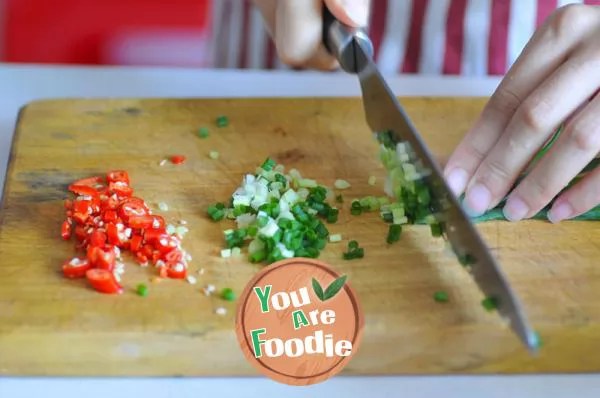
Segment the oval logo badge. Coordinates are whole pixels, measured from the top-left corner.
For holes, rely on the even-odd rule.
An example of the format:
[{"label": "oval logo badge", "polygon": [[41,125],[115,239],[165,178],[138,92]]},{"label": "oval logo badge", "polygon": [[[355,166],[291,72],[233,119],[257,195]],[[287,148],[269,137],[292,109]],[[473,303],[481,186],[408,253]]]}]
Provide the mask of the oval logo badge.
[{"label": "oval logo badge", "polygon": [[236,319],[236,333],[243,353],[256,369],[273,380],[285,384],[299,386],[323,382],[340,372],[349,362],[358,349],[362,338],[364,319],[357,297],[351,288],[347,276],[338,273],[325,263],[313,259],[295,258],[281,261],[264,268],[248,283],[239,300]]}]

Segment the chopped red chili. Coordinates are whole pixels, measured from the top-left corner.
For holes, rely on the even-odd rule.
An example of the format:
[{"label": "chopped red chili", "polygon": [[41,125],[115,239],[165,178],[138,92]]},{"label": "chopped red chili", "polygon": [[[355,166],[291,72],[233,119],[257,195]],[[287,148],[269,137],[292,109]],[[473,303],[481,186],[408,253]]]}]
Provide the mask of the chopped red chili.
[{"label": "chopped red chili", "polygon": [[181,155],[176,155],[171,157],[171,162],[174,164],[181,164],[185,162],[186,161],[186,157]]},{"label": "chopped red chili", "polygon": [[[122,169],[108,172],[105,177],[91,177],[74,182],[68,189],[76,196],[64,202],[67,218],[61,225],[61,238],[68,241],[74,235],[77,248],[85,253],[85,257],[76,257],[64,263],[62,267],[64,276],[68,278],[87,278],[91,286],[99,292],[113,294],[122,292],[118,272],[122,272],[117,263],[121,258],[120,254],[122,250],[130,250],[135,256],[136,261],[144,266],[151,262],[155,265],[161,278],[167,277],[181,279],[187,275],[187,256],[181,247],[181,238],[168,234],[165,228],[166,224],[164,217],[153,214],[143,199],[135,197],[128,173]],[[184,156],[173,156],[172,161],[177,164],[186,160]]]}]

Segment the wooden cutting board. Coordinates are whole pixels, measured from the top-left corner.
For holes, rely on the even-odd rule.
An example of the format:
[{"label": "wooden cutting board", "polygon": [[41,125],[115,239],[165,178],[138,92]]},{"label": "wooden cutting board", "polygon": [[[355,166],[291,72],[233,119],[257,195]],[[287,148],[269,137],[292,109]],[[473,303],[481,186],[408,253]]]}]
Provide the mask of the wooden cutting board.
[{"label": "wooden cutting board", "polygon": [[[25,107],[20,114],[8,172],[0,222],[0,375],[110,375],[199,376],[258,375],[241,354],[234,332],[235,304],[202,295],[200,289],[208,283],[240,291],[261,266],[248,264],[244,259],[220,259],[219,252],[228,223],[214,224],[204,214],[209,203],[227,200],[246,172],[252,172],[268,156],[330,187],[337,177],[352,183],[338,223],[330,231],[359,241],[367,253],[363,261],[341,261],[345,244],[330,244],[321,258],[346,275],[361,301],[366,319],[363,344],[342,375],[484,373],[581,372],[600,371],[600,240],[600,223],[565,222],[555,226],[539,221],[516,223],[494,222],[478,226],[521,299],[534,327],[540,332],[545,344],[539,357],[531,357],[495,314],[487,313],[480,305],[481,295],[465,271],[424,226],[407,227],[400,242],[390,247],[385,242],[387,227],[375,214],[349,216],[349,199],[382,194],[383,168],[379,165],[377,147],[365,124],[361,102],[357,99],[133,100],[63,100],[36,102]],[[121,296],[100,295],[88,288],[84,280],[74,282],[61,277],[60,265],[73,255],[73,244],[59,239],[67,184],[79,178],[105,173],[109,169],[128,169],[134,189],[152,205],[168,203],[167,219],[188,221],[190,232],[183,243],[193,256],[191,270],[205,269],[197,285],[170,280],[151,286],[149,297],[137,297],[133,290],[138,283],[147,282],[153,271],[128,262],[123,281],[127,291]],[[448,156],[483,108],[484,99],[413,98],[402,101],[430,146],[441,159]],[[160,160],[176,153],[189,157],[185,164],[159,166]],[[431,295],[441,289],[450,293],[450,303],[435,303]],[[214,127],[217,115],[229,115],[230,126],[220,129]],[[197,136],[200,126],[210,127],[211,137],[203,140]],[[218,306],[229,310],[225,317],[213,314]],[[379,177],[376,187],[366,183],[371,174]],[[211,149],[221,152],[218,160],[209,159]]]}]

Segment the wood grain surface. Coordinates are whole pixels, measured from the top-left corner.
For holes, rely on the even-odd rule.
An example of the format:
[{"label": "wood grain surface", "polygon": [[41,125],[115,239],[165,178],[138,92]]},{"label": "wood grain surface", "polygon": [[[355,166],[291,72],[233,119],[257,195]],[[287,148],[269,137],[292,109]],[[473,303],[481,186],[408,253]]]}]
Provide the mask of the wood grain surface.
[{"label": "wood grain surface", "polygon": [[[31,103],[21,111],[11,155],[0,219],[0,375],[232,376],[258,374],[244,357],[234,335],[235,304],[200,293],[207,283],[240,291],[261,266],[248,264],[244,259],[221,259],[222,231],[231,225],[211,223],[204,214],[209,203],[227,199],[247,172],[252,172],[268,156],[330,187],[337,177],[350,181],[353,187],[343,194],[348,199],[382,194],[383,169],[379,163],[377,146],[365,124],[361,101],[357,99],[58,100]],[[341,375],[485,373],[588,372],[600,369],[600,224],[589,222],[565,222],[555,226],[543,221],[495,222],[477,225],[501,264],[545,344],[539,356],[531,357],[495,314],[487,313],[480,305],[481,295],[469,276],[425,226],[406,227],[400,242],[390,247],[385,242],[387,227],[375,213],[351,217],[346,199],[338,223],[329,229],[344,236],[344,243],[328,245],[321,259],[348,276],[366,314],[363,344]],[[170,280],[151,286],[148,297],[137,297],[132,289],[140,282],[147,282],[153,271],[127,262],[123,296],[108,296],[93,292],[84,281],[65,280],[60,273],[61,263],[74,254],[73,243],[59,240],[67,184],[78,178],[104,173],[111,169],[128,169],[134,189],[153,206],[162,201],[170,206],[164,214],[169,220],[187,219],[190,230],[183,244],[193,256],[191,270],[205,269],[195,285]],[[442,159],[449,154],[480,113],[485,99],[403,98],[407,110],[436,155]],[[341,261],[347,239],[357,239],[365,249],[365,260]],[[188,156],[186,164],[158,166],[160,160],[175,153]],[[435,303],[431,295],[440,289],[449,292],[450,303]],[[214,119],[222,113],[230,117],[230,126],[217,130]],[[204,140],[198,137],[199,127],[210,126],[211,136]],[[379,177],[376,187],[366,183],[371,174]],[[228,308],[225,316],[214,315],[216,307]],[[211,149],[221,152],[218,160],[209,159]]]}]

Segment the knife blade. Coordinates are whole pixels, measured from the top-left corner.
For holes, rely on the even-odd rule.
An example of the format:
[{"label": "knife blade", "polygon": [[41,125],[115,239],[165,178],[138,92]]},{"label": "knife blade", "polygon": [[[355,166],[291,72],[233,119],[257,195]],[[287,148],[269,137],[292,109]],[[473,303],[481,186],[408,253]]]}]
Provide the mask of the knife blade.
[{"label": "knife blade", "polygon": [[396,97],[388,86],[373,60],[373,45],[368,35],[363,29],[346,26],[335,18],[325,5],[323,11],[323,42],[328,51],[335,56],[344,71],[358,76],[361,88],[366,121],[373,133],[386,132],[394,147],[399,143],[408,144],[414,159],[420,168],[424,183],[429,189],[433,205],[432,211],[437,220],[443,227],[443,236],[449,243],[461,263],[466,266],[478,287],[485,296],[495,301],[498,314],[508,322],[513,331],[531,353],[535,353],[539,347],[539,338],[530,325],[520,302],[500,267],[477,230],[464,211],[458,199],[451,190],[442,174],[442,170]]}]

